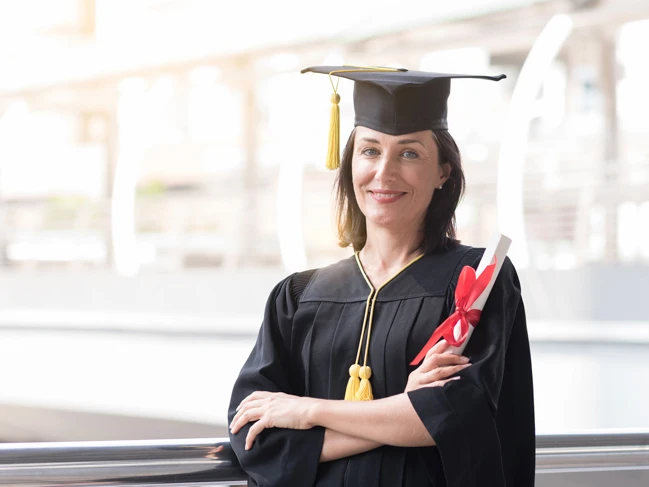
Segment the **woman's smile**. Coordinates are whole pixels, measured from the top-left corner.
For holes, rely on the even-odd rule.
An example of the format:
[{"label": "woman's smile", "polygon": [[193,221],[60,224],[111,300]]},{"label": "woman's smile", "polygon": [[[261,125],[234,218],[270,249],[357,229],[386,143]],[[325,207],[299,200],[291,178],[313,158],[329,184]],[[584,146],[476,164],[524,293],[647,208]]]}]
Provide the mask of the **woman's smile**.
[{"label": "woman's smile", "polygon": [[380,189],[378,190],[370,190],[368,191],[376,202],[380,204],[387,204],[395,202],[399,200],[408,193],[403,192],[388,190],[384,190]]}]

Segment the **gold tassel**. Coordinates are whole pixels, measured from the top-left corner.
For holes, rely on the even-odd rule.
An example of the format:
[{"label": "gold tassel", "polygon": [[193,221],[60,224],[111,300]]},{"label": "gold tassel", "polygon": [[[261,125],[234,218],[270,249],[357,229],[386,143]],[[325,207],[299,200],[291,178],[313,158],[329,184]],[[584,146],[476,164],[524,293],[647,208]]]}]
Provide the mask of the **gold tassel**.
[{"label": "gold tassel", "polygon": [[337,93],[331,94],[331,109],[329,135],[328,150],[326,164],[327,169],[332,170],[338,169],[340,166],[340,120],[339,107],[340,97]]},{"label": "gold tassel", "polygon": [[345,400],[356,400],[356,395],[359,388],[360,379],[359,378],[359,372],[360,366],[357,364],[353,364],[349,369],[350,378],[349,378],[345,394]]},{"label": "gold tassel", "polygon": [[356,395],[356,401],[366,401],[373,400],[373,396],[371,384],[369,380],[372,374],[370,366],[364,366],[360,368],[359,373],[361,379],[359,388]]}]

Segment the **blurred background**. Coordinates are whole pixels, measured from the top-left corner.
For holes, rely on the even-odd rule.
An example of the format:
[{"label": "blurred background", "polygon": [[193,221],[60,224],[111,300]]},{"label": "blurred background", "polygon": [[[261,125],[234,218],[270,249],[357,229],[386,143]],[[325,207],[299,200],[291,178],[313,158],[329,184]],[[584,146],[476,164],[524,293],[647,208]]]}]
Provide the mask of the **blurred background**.
[{"label": "blurred background", "polygon": [[[327,77],[298,74],[302,67],[321,64],[381,65],[424,70],[508,75],[500,83],[455,82],[449,103],[449,126],[462,151],[468,190],[457,214],[460,239],[467,244],[484,247],[496,229],[514,238],[510,255],[521,276],[532,342],[538,434],[649,430],[649,321],[645,307],[649,278],[649,3],[632,0],[467,0],[447,3],[413,0],[310,3],[294,1],[128,0],[0,0],[0,441],[42,441],[175,438],[224,436],[230,389],[255,340],[266,298],[275,283],[292,271],[327,265],[352,253],[337,247],[332,218],[331,189],[335,174],[324,170],[331,88]],[[353,126],[352,82],[340,82],[343,139]]]}]

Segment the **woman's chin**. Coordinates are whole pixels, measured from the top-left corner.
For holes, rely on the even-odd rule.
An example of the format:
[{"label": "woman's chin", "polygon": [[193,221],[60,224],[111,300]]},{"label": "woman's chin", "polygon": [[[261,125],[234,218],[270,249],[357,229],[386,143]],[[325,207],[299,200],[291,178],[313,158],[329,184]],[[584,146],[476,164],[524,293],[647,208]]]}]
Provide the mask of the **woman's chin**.
[{"label": "woman's chin", "polygon": [[395,214],[392,212],[380,212],[382,213],[377,213],[366,216],[366,221],[371,224],[377,227],[389,227],[402,226],[405,221],[405,215]]}]

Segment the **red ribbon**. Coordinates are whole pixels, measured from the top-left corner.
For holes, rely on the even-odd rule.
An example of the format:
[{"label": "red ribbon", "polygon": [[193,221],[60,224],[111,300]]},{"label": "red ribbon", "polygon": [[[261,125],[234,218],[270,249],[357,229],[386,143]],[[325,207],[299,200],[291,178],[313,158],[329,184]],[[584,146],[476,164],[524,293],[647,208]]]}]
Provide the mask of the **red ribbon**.
[{"label": "red ribbon", "polygon": [[[485,268],[478,278],[475,271],[471,266],[465,266],[461,271],[455,293],[456,310],[436,329],[426,344],[410,365],[419,365],[431,348],[443,337],[453,347],[460,347],[467,338],[470,324],[475,328],[481,316],[481,310],[475,309],[470,309],[474,302],[484,291],[490,282],[495,270],[496,262],[495,256],[493,262]],[[459,320],[461,335],[456,341],[453,330]]]}]

